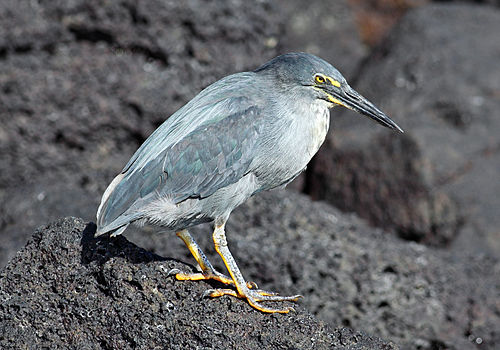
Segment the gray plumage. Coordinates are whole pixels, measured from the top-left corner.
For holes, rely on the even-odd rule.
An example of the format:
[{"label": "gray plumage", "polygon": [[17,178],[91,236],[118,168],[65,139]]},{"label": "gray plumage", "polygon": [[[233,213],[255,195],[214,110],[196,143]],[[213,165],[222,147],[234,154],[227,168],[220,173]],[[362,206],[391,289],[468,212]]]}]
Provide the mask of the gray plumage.
[{"label": "gray plumage", "polygon": [[[328,63],[313,55],[299,53],[279,56],[254,71],[235,74],[222,79],[208,87],[170,117],[150,136],[132,157],[119,176],[121,180],[108,188],[108,196],[104,196],[97,215],[98,233],[104,233],[122,228],[134,221],[157,223],[173,230],[177,230],[215,219],[219,215],[228,215],[239,200],[228,207],[226,201],[204,207],[201,203],[218,191],[239,182],[245,175],[252,174],[255,178],[253,183],[246,181],[233,189],[245,192],[245,197],[286,184],[301,172],[324,140],[329,124],[329,101],[325,101],[317,90],[311,88],[314,84],[313,75],[320,73],[333,78],[347,87],[346,81],[339,72]],[[186,201],[195,202],[184,206],[189,212],[178,210],[178,214],[190,214],[183,218],[176,218],[166,212],[164,218],[159,217],[162,204],[166,210]],[[199,206],[199,210],[192,210],[191,206]]]},{"label": "gray plumage", "polygon": [[[204,279],[212,278],[236,286],[238,294],[232,294],[226,289],[212,292],[214,296],[229,294],[244,297],[257,309],[268,312],[287,312],[288,309],[270,309],[257,303],[262,300],[274,301],[295,300],[300,296],[282,297],[252,289],[245,282],[225,243],[224,225],[232,210],[256,193],[286,185],[302,171],[324,141],[329,127],[329,108],[340,105],[369,116],[385,126],[402,131],[394,122],[349,86],[343,76],[327,62],[313,55],[301,53],[292,53],[279,56],[252,72],[238,73],[224,78],[206,88],[164,122],[140,147],[121,172],[106,189],[97,212],[97,236],[109,232],[113,235],[121,234],[131,222],[155,224],[175,231],[193,253],[203,271]],[[185,228],[209,221],[215,221],[214,241],[218,250],[233,278],[229,278],[215,271]],[[200,279],[184,274],[177,274],[178,279]]]}]

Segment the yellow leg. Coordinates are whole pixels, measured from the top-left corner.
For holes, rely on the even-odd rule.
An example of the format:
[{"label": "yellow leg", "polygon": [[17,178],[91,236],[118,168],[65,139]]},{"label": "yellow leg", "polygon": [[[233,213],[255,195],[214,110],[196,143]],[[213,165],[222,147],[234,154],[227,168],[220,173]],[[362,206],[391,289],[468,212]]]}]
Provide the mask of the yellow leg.
[{"label": "yellow leg", "polygon": [[[176,279],[181,280],[204,280],[211,279],[216,280],[224,284],[235,285],[232,279],[216,271],[194,239],[187,230],[183,230],[176,233],[176,234],[185,244],[199,265],[203,272],[201,273],[184,273],[177,270],[172,272],[176,272]],[[253,282],[248,282],[246,287],[250,288],[257,289],[257,285]]]},{"label": "yellow leg", "polygon": [[252,307],[263,312],[274,313],[287,313],[294,309],[291,307],[287,307],[282,309],[266,307],[258,302],[261,301],[296,301],[303,296],[299,295],[291,296],[280,296],[275,293],[260,290],[250,289],[244,279],[237,265],[228,248],[224,230],[225,224],[225,220],[221,223],[216,222],[213,237],[215,248],[221,257],[232,279],[237,290],[237,292],[230,289],[217,289],[209,290],[204,294],[212,297],[216,297],[224,295],[229,295],[246,299]]}]

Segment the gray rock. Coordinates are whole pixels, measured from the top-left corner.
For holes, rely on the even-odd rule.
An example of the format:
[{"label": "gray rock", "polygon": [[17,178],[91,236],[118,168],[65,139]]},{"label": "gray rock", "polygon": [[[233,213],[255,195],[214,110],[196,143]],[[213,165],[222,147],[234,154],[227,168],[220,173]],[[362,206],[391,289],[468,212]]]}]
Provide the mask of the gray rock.
[{"label": "gray rock", "polygon": [[355,211],[374,224],[394,229],[403,237],[436,244],[449,243],[460,232],[459,249],[489,250],[497,255],[500,251],[500,219],[496,209],[500,207],[500,183],[497,179],[500,168],[498,135],[500,128],[498,91],[500,76],[495,57],[500,57],[497,34],[500,30],[500,13],[496,8],[465,5],[431,5],[410,11],[380,48],[370,58],[360,74],[355,87],[379,105],[405,129],[405,135],[397,135],[347,111],[338,118],[333,118],[334,133],[309,169],[307,191],[316,198],[325,199],[344,210]]},{"label": "gray rock", "polygon": [[179,282],[166,275],[171,268],[188,269],[186,265],[175,260],[158,256],[135,246],[122,237],[94,239],[95,224],[85,224],[81,219],[66,218],[37,231],[24,249],[19,252],[0,273],[0,345],[2,349],[37,348],[65,349],[69,348],[82,349],[116,348],[125,349],[263,349],[398,349],[394,344],[342,327],[332,330],[298,306],[298,311],[285,315],[271,315],[256,311],[243,301],[225,297],[217,299],[204,299],[200,297],[209,284],[194,282]]}]

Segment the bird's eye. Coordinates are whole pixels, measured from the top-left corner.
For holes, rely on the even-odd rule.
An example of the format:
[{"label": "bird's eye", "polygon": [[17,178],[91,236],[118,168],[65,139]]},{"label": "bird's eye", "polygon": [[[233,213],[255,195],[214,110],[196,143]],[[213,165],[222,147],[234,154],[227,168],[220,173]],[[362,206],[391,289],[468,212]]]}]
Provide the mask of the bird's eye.
[{"label": "bird's eye", "polygon": [[320,75],[316,75],[315,78],[315,82],[319,84],[323,84],[325,83],[325,79],[324,77]]}]

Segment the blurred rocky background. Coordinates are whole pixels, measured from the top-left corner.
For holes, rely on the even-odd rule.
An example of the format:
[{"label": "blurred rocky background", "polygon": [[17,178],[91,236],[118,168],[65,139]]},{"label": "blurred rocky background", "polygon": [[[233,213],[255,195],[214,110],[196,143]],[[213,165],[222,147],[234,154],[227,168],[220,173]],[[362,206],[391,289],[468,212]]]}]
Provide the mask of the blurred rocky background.
[{"label": "blurred rocky background", "polygon": [[[31,1],[3,0],[0,4],[0,264],[4,268],[0,276],[0,345],[11,346],[18,340],[68,343],[80,339],[70,329],[105,348],[141,346],[148,338],[124,339],[122,344],[104,340],[114,331],[108,323],[101,335],[88,330],[104,324],[85,321],[74,311],[89,307],[86,301],[69,297],[75,275],[84,275],[78,282],[104,300],[102,309],[129,292],[129,300],[153,293],[139,283],[108,286],[125,273],[150,268],[155,258],[121,259],[83,256],[80,236],[91,233],[92,226],[68,219],[38,232],[18,255],[37,227],[70,215],[92,222],[103,190],[152,131],[204,87],[229,73],[253,69],[281,52],[304,51],[319,55],[336,66],[356,89],[379,106],[406,131],[401,136],[349,111],[334,108],[329,137],[304,174],[285,190],[264,195],[239,208],[228,224],[228,240],[244,274],[266,288],[306,295],[301,305],[328,326],[319,333],[320,344],[348,345],[379,349],[393,345],[345,330],[349,327],[393,342],[403,349],[498,349],[500,345],[500,136],[500,44],[500,2],[494,1],[364,0],[256,1],[83,1]],[[161,256],[193,263],[181,242],[152,228],[126,230],[131,242]],[[187,307],[205,309],[212,302],[247,310],[242,302],[224,298]],[[215,261],[208,226],[194,231]],[[43,312],[58,304],[71,321],[63,322]],[[28,320],[36,331],[30,337],[17,328]],[[268,347],[291,346],[278,341],[286,332],[268,339]],[[128,313],[110,318],[126,329]],[[57,335],[41,337],[41,329],[59,329]],[[211,337],[196,346],[218,348]],[[315,319],[304,320],[305,310],[296,317],[315,328]],[[200,310],[179,320],[180,325],[199,315]],[[295,341],[298,348],[312,348],[314,344]],[[169,280],[162,289],[181,288]],[[131,256],[145,254],[136,247],[129,251]],[[28,291],[37,284],[38,300]],[[72,237],[78,246],[64,245]],[[263,317],[252,319],[258,325],[265,321]],[[53,320],[43,327],[43,316]],[[33,272],[45,264],[45,273]],[[152,332],[151,339],[165,334]],[[148,273],[156,284],[156,275]]]}]

